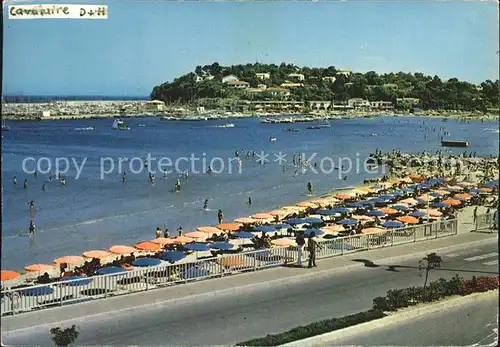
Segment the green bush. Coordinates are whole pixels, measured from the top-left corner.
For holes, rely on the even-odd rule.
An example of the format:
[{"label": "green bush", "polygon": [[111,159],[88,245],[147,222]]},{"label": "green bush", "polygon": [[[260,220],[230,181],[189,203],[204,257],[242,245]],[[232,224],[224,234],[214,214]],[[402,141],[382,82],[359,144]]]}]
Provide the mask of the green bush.
[{"label": "green bush", "polygon": [[306,326],[302,326],[295,328],[283,333],[272,335],[267,335],[266,337],[254,339],[244,342],[238,343],[237,346],[276,346],[310,337],[319,335],[341,329],[366,322],[385,317],[386,316],[382,311],[376,310],[370,310],[368,311],[362,312],[347,316],[325,320],[313,323]]}]

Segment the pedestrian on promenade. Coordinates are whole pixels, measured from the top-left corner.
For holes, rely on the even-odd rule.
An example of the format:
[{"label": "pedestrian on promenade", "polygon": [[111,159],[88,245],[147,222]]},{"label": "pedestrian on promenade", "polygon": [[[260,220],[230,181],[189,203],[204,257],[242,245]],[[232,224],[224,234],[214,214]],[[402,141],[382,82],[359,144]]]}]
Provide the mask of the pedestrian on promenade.
[{"label": "pedestrian on promenade", "polygon": [[477,217],[477,213],[478,209],[477,205],[474,209],[473,214],[473,221],[475,224]]},{"label": "pedestrian on promenade", "polygon": [[296,240],[295,240],[297,244],[298,252],[297,265],[301,267],[302,267],[302,260],[303,252],[303,248],[305,244],[305,240],[303,231],[299,231],[296,237]]},{"label": "pedestrian on promenade", "polygon": [[319,246],[315,239],[315,232],[310,232],[307,244],[307,248],[309,253],[309,259],[308,268],[317,267],[316,262],[316,253],[317,249]]}]

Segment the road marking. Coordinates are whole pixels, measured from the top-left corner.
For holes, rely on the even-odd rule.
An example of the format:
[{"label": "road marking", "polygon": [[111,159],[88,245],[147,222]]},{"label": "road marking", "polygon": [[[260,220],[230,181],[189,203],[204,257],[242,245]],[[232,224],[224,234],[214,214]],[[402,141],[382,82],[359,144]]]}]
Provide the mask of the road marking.
[{"label": "road marking", "polygon": [[466,261],[475,261],[484,259],[489,258],[496,256],[498,256],[498,252],[492,252],[494,253],[490,253],[477,256],[469,258],[463,259]]},{"label": "road marking", "polygon": [[499,264],[499,260],[497,258],[496,260],[488,262],[483,263],[483,265],[491,266],[493,265],[497,265]]},{"label": "road marking", "polygon": [[453,258],[465,255],[467,254],[481,252],[481,249],[472,249],[470,250],[465,250],[460,252],[445,254],[442,256],[446,257]]}]

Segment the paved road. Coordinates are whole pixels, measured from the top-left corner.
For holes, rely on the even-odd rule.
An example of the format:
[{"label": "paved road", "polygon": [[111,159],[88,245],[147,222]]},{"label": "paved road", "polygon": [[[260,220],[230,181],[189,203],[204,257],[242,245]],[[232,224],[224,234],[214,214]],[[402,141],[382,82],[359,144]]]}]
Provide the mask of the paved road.
[{"label": "paved road", "polygon": [[[190,302],[159,304],[155,307],[142,309],[124,314],[112,314],[106,317],[82,318],[77,324],[81,332],[78,344],[85,345],[222,345],[233,344],[247,339],[284,331],[299,325],[337,316],[354,313],[370,308],[374,297],[383,295],[391,288],[421,285],[423,280],[418,274],[416,267],[419,259],[409,256],[408,260],[395,264],[377,264],[306,281],[273,286],[266,289],[245,289],[224,297],[216,296],[210,301],[194,299]],[[442,252],[444,262],[442,270],[431,272],[430,281],[439,277],[450,277],[457,273],[465,277],[476,275],[490,275],[498,273],[498,248],[496,241],[479,247],[447,254]],[[38,344],[47,345],[51,343],[47,327],[35,328],[3,336],[3,342],[7,344],[25,345]],[[359,258],[369,258],[371,253],[359,253]]]},{"label": "paved road", "polygon": [[[485,346],[498,346],[498,297],[488,297],[459,306],[426,315],[412,321],[405,321],[345,339],[336,339],[333,344],[338,345],[366,345],[375,346],[379,345],[402,346],[470,346],[474,345]],[[332,343],[315,346],[331,346]]]}]

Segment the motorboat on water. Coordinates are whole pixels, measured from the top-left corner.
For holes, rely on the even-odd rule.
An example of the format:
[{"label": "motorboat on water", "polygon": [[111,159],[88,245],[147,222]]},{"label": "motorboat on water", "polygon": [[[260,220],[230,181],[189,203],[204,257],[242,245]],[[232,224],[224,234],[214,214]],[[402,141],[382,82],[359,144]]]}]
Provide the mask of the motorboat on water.
[{"label": "motorboat on water", "polygon": [[4,120],[2,123],[2,131],[10,131],[10,126],[8,126],[5,122]]},{"label": "motorboat on water", "polygon": [[224,123],[226,124],[218,125],[215,127],[222,128],[233,128],[236,126],[232,123]]},{"label": "motorboat on water", "polygon": [[124,123],[121,119],[115,119],[112,125],[112,130],[128,130],[130,129],[128,125]]},{"label": "motorboat on water", "polygon": [[292,132],[300,132],[300,129],[294,128],[284,128],[283,131]]},{"label": "motorboat on water", "polygon": [[331,125],[327,120],[326,123],[312,126],[307,127],[307,129],[316,129],[331,128]]},{"label": "motorboat on water", "polygon": [[275,142],[277,140],[276,137],[270,137],[269,140],[271,142]]}]

